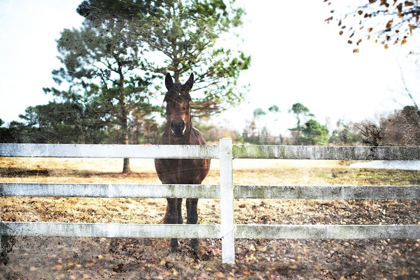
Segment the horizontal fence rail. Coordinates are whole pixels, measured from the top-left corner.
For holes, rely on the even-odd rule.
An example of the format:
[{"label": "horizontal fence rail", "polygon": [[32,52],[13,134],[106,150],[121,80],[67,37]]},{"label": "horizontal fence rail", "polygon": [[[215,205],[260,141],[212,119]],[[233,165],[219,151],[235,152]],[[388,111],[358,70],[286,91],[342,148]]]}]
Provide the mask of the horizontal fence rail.
[{"label": "horizontal fence rail", "polygon": [[[220,199],[220,190],[219,185],[184,185],[180,184],[152,185],[128,184],[63,184],[19,183],[0,183],[0,196],[72,197],[121,198],[195,198]],[[247,185],[234,185],[234,199],[241,199],[351,199],[394,199],[409,200],[420,199],[420,186],[304,186]]]},{"label": "horizontal fence rail", "polygon": [[7,157],[44,157],[77,158],[167,158],[171,159],[190,158],[219,158],[219,150],[217,145],[100,145],[78,144],[0,144],[0,156]]},{"label": "horizontal fence rail", "polygon": [[56,223],[34,222],[2,222],[0,230],[1,235],[10,236],[8,235],[19,236],[47,236],[52,237],[56,236],[65,237],[107,237],[130,238],[216,238],[220,238],[220,225],[196,225],[140,224],[120,224],[108,223],[104,224],[96,223]]},{"label": "horizontal fence rail", "polygon": [[[0,156],[5,157],[53,157],[76,158],[172,158],[176,159],[183,158],[206,158],[215,159],[220,158],[219,147],[216,145],[99,145],[77,144],[0,144]],[[295,159],[318,160],[420,160],[420,147],[415,146],[411,147],[365,147],[355,146],[351,147],[323,146],[315,146],[247,145],[232,145],[232,158],[265,159]]]},{"label": "horizontal fence rail", "polygon": [[169,184],[163,185],[150,185],[128,184],[50,184],[28,183],[0,183],[0,196],[26,196],[49,197],[86,197],[109,198],[201,198],[216,199],[220,198],[220,189],[218,185],[173,185]]},{"label": "horizontal fence rail", "polygon": [[246,238],[287,239],[386,239],[390,238],[399,239],[405,238],[418,239],[420,238],[420,226],[416,225],[236,225],[236,238]]},{"label": "horizontal fence rail", "polygon": [[234,191],[235,199],[321,199],[327,200],[331,199],[394,199],[409,200],[420,199],[420,186],[272,186],[250,185],[236,185]]},{"label": "horizontal fence rail", "polygon": [[413,238],[420,239],[420,225],[248,225],[234,225],[233,213],[234,199],[389,199],[416,200],[420,199],[420,186],[299,186],[233,185],[233,173],[232,160],[236,158],[263,159],[332,160],[420,160],[420,147],[330,147],[308,146],[274,146],[232,145],[231,139],[221,139],[219,145],[200,146],[196,145],[81,145],[46,144],[0,144],[0,157],[43,157],[86,158],[201,158],[220,159],[220,185],[181,185],[97,184],[53,184],[31,183],[0,183],[0,196],[71,197],[116,198],[133,198],[137,197],[150,198],[208,198],[221,200],[221,225],[213,225],[93,224],[22,222],[0,222],[0,235],[14,236],[111,237],[140,238],[222,238],[222,262],[227,263],[235,263],[234,238],[312,239]]},{"label": "horizontal fence rail", "polygon": [[[108,237],[131,238],[222,238],[219,225],[189,225],[123,224],[108,223],[104,224],[96,223],[57,223],[35,222],[1,222],[0,234],[6,236],[44,236],[53,237],[57,236],[64,237]],[[398,239],[404,238],[420,239],[420,227],[416,225],[269,225],[247,224],[239,224],[235,226],[235,238],[246,238],[256,239],[260,238],[271,239],[383,239],[393,238]]]},{"label": "horizontal fence rail", "polygon": [[233,157],[236,158],[271,159],[295,159],[318,160],[420,160],[420,147],[415,146],[411,147],[366,147],[354,146],[350,147],[324,146],[294,146],[254,145],[233,145]]}]

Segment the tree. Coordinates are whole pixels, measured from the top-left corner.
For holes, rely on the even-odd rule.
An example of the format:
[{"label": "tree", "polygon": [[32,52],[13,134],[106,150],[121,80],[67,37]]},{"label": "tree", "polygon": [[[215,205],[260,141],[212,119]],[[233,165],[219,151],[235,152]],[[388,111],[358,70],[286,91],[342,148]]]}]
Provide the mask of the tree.
[{"label": "tree", "polygon": [[[379,0],[359,1],[360,4],[350,5],[344,4],[338,0],[323,0],[329,5],[333,4],[337,7],[331,11],[334,15],[325,20],[329,23],[334,19],[340,28],[339,35],[346,33],[349,38],[348,43],[352,45],[354,41],[357,46],[366,38],[368,40],[372,37],[376,42],[380,42],[387,50],[390,44],[399,44],[404,45],[407,41],[409,36],[417,32],[419,26],[420,10],[420,3],[417,1],[393,0]],[[354,52],[360,51],[356,48]]]},{"label": "tree", "polygon": [[[92,143],[94,144],[103,143],[106,136],[106,123],[100,120],[104,117],[100,115],[100,110],[94,108],[94,104],[87,104],[80,102],[65,102],[61,103],[51,102],[45,105],[30,106],[25,110],[25,114],[19,116],[23,121],[20,126],[25,127],[27,132],[32,131],[31,137],[38,143]],[[15,127],[19,126],[16,122]]]},{"label": "tree", "polygon": [[3,127],[4,123],[4,122],[1,118],[0,121],[0,143],[4,143],[11,142],[11,136],[10,129],[5,127]]},{"label": "tree", "polygon": [[391,114],[386,117],[381,118],[380,123],[382,134],[382,145],[420,145],[420,110],[413,106],[407,106],[400,110],[399,110]]},{"label": "tree", "polygon": [[[216,0],[194,1],[195,0],[181,1],[166,0],[156,1],[143,1],[152,7],[146,12],[139,12],[136,19],[132,12],[141,1],[134,2],[129,0],[123,0],[114,5],[117,16],[130,20],[133,34],[139,38],[142,44],[140,50],[144,53],[142,67],[146,72],[154,74],[153,78],[159,77],[157,84],[161,83],[161,77],[169,71],[173,72],[174,82],[179,82],[182,75],[196,72],[195,86],[194,91],[199,91],[201,95],[193,95],[192,110],[193,116],[207,116],[218,113],[238,104],[243,98],[244,90],[239,88],[236,81],[241,71],[248,69],[250,62],[250,57],[239,51],[236,52],[221,46],[221,40],[224,34],[232,34],[235,28],[241,25],[244,12],[241,8],[233,8],[234,1],[230,1],[230,5],[226,5],[224,1]],[[89,0],[83,2],[79,9],[80,13],[87,18],[115,17],[106,4],[111,0]]]},{"label": "tree", "polygon": [[292,112],[294,113],[297,120],[297,124],[296,128],[293,128],[289,129],[290,131],[295,132],[295,135],[294,136],[297,141],[297,144],[300,144],[299,140],[300,138],[301,130],[302,132],[301,123],[302,117],[314,117],[314,114],[310,113],[309,109],[302,104],[300,103],[295,103],[289,111],[289,113]]},{"label": "tree", "polygon": [[368,145],[378,147],[381,143],[383,138],[383,134],[382,129],[379,125],[376,124],[371,121],[363,121],[359,123],[354,124],[356,125],[355,126],[360,132],[363,138],[363,143],[368,144]]},{"label": "tree", "polygon": [[[53,72],[54,78],[59,84],[64,81],[70,83],[69,89],[63,92],[54,88],[44,90],[61,97],[66,101],[76,99],[82,93],[87,99],[95,99],[100,105],[101,110],[107,111],[103,120],[112,127],[118,143],[126,144],[130,142],[129,132],[140,123],[147,124],[153,123],[153,115],[159,108],[150,104],[150,100],[160,89],[161,77],[171,70],[177,83],[183,73],[196,71],[196,90],[201,90],[202,96],[194,99],[193,115],[208,115],[223,111],[229,106],[237,104],[243,99],[243,93],[237,89],[236,81],[241,71],[248,68],[251,59],[240,52],[236,54],[229,49],[218,47],[217,42],[221,35],[240,25],[243,10],[228,7],[220,0],[196,1],[180,1],[166,0],[144,1],[122,0],[117,1],[105,0],[85,0],[79,6],[76,12],[85,17],[81,30],[64,30],[58,42],[60,61],[66,66]],[[123,172],[129,172],[129,159],[124,159]]]},{"label": "tree", "polygon": [[302,104],[300,103],[295,103],[294,105],[293,103],[291,110],[290,108],[289,113],[292,112],[295,114],[297,121],[297,130],[300,131],[300,125],[302,116],[307,117],[314,117],[314,114],[310,113],[309,109]]},{"label": "tree", "polygon": [[319,124],[316,120],[311,119],[306,122],[305,123],[302,129],[303,138],[302,136],[299,142],[300,142],[306,145],[326,145],[328,141],[328,129],[324,126]]},{"label": "tree", "polygon": [[[138,123],[152,119],[151,113],[160,109],[156,106],[152,106],[149,101],[151,94],[146,90],[150,84],[150,79],[154,76],[149,73],[139,73],[134,70],[142,67],[142,40],[133,30],[132,22],[128,18],[129,11],[134,12],[130,9],[120,9],[124,5],[112,5],[111,1],[101,1],[108,5],[101,8],[109,7],[112,16],[106,16],[96,19],[88,16],[79,30],[73,29],[64,29],[58,42],[59,60],[65,66],[52,72],[53,78],[59,85],[66,81],[69,85],[68,90],[59,90],[55,88],[47,88],[43,90],[47,93],[51,93],[67,103],[76,103],[94,104],[92,112],[97,114],[91,114],[92,119],[85,121],[105,123],[110,130],[114,129],[119,131],[113,141],[123,144],[129,144],[129,131]],[[138,5],[133,4],[136,8],[135,12],[148,12],[148,4]],[[126,173],[130,171],[129,159],[125,157],[123,165],[123,172]],[[85,15],[82,8],[85,2],[78,7],[79,14]],[[117,12],[125,12],[124,17],[118,17]]]},{"label": "tree", "polygon": [[279,113],[280,111],[279,107],[275,105],[274,105],[270,107],[269,106],[268,110],[273,113],[276,114],[274,113]]}]

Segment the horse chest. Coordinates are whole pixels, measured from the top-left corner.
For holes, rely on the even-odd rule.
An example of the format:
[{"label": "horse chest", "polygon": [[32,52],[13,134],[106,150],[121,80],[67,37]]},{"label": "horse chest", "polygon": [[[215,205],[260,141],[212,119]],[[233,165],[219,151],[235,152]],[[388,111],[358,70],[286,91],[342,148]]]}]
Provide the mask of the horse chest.
[{"label": "horse chest", "polygon": [[200,184],[201,182],[207,174],[209,168],[209,164],[208,160],[196,160],[174,159],[161,159],[156,161],[156,168],[158,175],[160,179],[163,183],[172,184]]}]

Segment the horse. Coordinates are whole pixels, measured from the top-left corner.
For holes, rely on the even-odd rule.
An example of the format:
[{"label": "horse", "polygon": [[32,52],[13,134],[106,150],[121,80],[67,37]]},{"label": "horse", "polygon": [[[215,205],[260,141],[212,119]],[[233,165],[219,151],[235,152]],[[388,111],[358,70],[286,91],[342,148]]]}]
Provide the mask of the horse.
[{"label": "horse", "polygon": [[[166,103],[166,124],[165,129],[158,143],[160,145],[208,145],[200,131],[192,126],[190,104],[191,98],[189,93],[193,86],[194,82],[194,76],[192,73],[185,84],[175,83],[168,72],[165,78],[165,84],[167,91],[164,100]],[[210,159],[155,159],[155,167],[158,176],[162,184],[200,184],[208,174],[210,167]],[[166,212],[163,219],[163,224],[183,224],[181,204],[182,204],[182,198],[167,198],[167,203]],[[187,224],[196,224],[198,219],[197,208],[198,198],[187,198],[186,202],[187,218]],[[171,242],[171,252],[175,253],[178,249],[178,240],[172,237]],[[198,251],[198,239],[191,239],[191,247],[194,251]]]}]

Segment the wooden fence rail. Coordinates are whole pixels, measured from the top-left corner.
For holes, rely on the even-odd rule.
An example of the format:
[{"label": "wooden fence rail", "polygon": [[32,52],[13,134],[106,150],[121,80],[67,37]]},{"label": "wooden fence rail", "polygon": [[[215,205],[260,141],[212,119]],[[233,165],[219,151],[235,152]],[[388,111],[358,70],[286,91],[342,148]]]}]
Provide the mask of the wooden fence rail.
[{"label": "wooden fence rail", "polygon": [[420,186],[289,186],[233,185],[233,171],[232,162],[234,158],[258,158],[328,160],[420,160],[420,147],[330,147],[308,146],[272,146],[232,145],[231,139],[221,139],[219,145],[200,146],[130,145],[74,145],[22,144],[0,144],[0,157],[55,157],[78,158],[201,158],[220,159],[220,185],[170,185],[106,184],[47,184],[25,183],[0,183],[0,196],[74,197],[120,198],[135,197],[153,197],[208,198],[221,200],[221,225],[167,225],[111,224],[15,222],[0,222],[0,236],[49,236],[151,238],[222,238],[222,262],[234,264],[235,258],[234,238],[316,239],[413,238],[420,239],[420,225],[246,225],[234,224],[233,199],[397,199],[420,200]]}]

